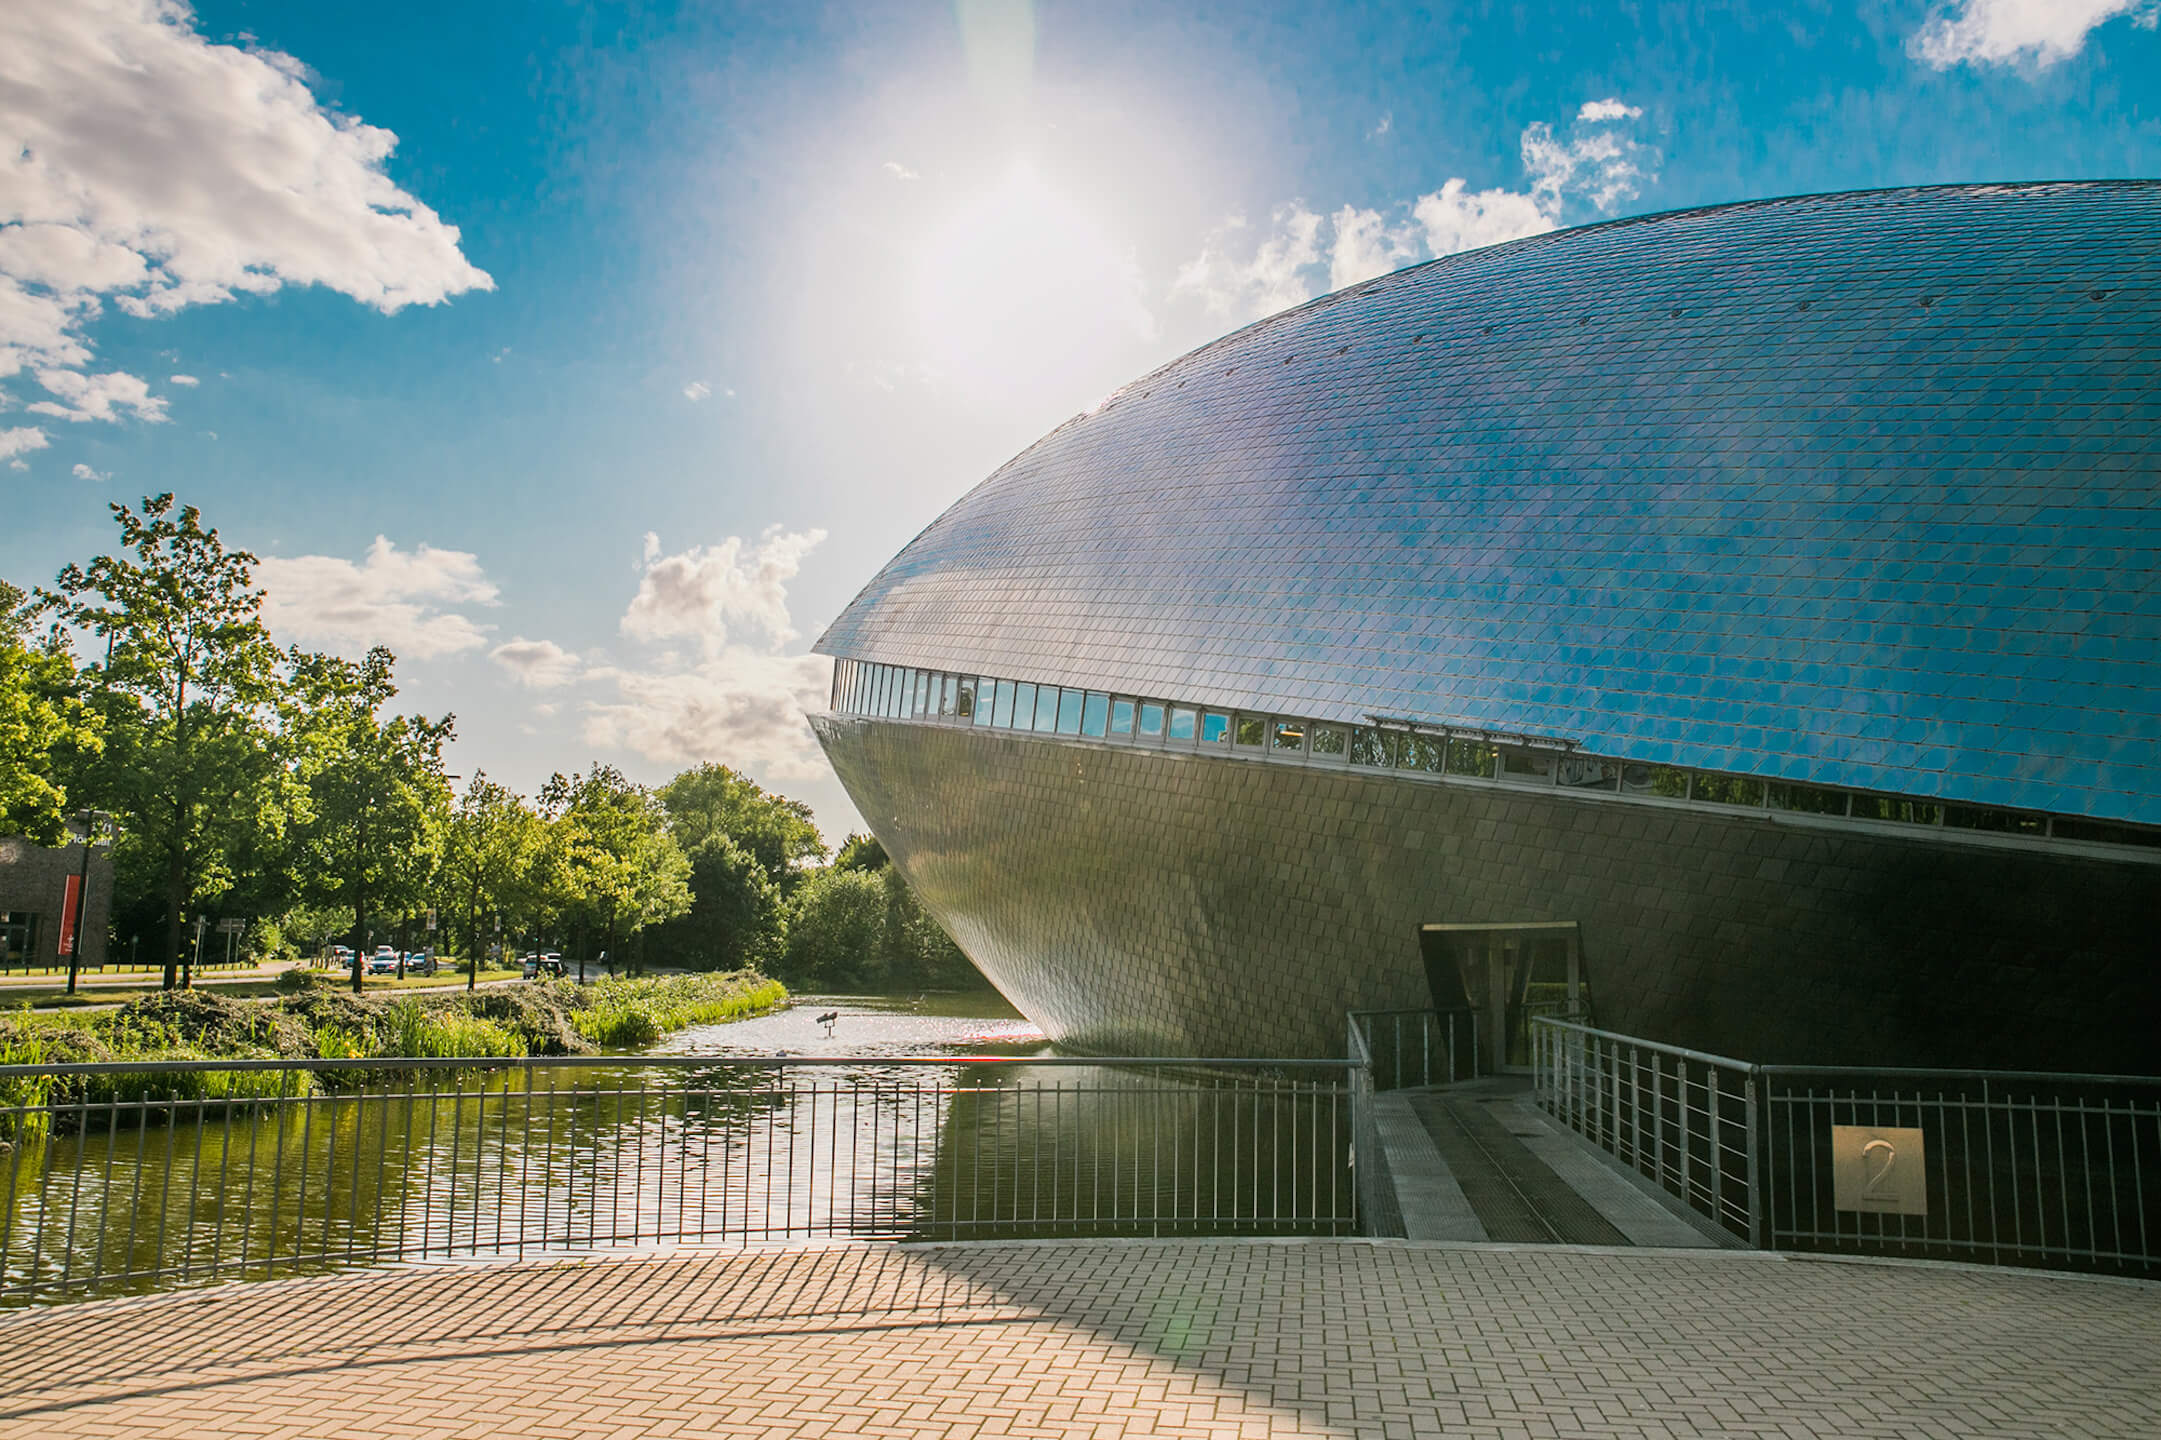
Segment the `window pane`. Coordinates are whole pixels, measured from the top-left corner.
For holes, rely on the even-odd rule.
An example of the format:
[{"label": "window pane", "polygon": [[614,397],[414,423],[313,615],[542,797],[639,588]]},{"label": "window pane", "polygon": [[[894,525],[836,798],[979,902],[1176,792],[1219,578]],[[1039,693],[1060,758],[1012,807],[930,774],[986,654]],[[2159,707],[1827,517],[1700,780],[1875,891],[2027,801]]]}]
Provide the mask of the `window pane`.
[{"label": "window pane", "polygon": [[1055,730],[1059,690],[1057,686],[1039,685],[1036,690],[1032,729],[1041,732],[1050,732]]},{"label": "window pane", "polygon": [[1109,704],[1108,694],[1089,691],[1086,696],[1081,725],[1081,734],[1101,738],[1105,733]]},{"label": "window pane", "polygon": [[998,728],[1010,728],[1016,696],[1016,688],[1013,682],[999,678],[995,683],[995,692],[993,725]]},{"label": "window pane", "polygon": [[1189,708],[1175,706],[1170,709],[1168,738],[1173,741],[1183,741],[1190,742],[1195,738],[1196,720],[1196,712]]},{"label": "window pane", "polygon": [[1303,751],[1306,731],[1303,722],[1278,720],[1273,724],[1271,749],[1276,752],[1298,753]]},{"label": "window pane", "polygon": [[1228,716],[1220,712],[1208,711],[1202,712],[1200,736],[1203,744],[1220,744],[1224,742],[1229,732],[1230,724]]},{"label": "window pane", "polygon": [[893,680],[892,667],[880,664],[877,668],[875,687],[874,705],[871,713],[881,717],[889,716],[893,697]]},{"label": "window pane", "polygon": [[1562,758],[1558,763],[1558,783],[1565,787],[1611,791],[1617,788],[1620,767],[1614,762],[1576,756]]},{"label": "window pane", "polygon": [[956,690],[955,713],[958,718],[973,720],[975,716],[975,676],[959,677]]},{"label": "window pane", "polygon": [[1341,758],[1345,752],[1345,734],[1342,730],[1332,727],[1317,726],[1312,729],[1311,750],[1314,755]]},{"label": "window pane", "polygon": [[[1884,795],[1880,796],[1855,795],[1852,812],[1855,817],[1886,820],[1912,824],[1933,825],[1940,822],[1941,807],[1937,804]],[[1697,781],[1699,796],[1705,783],[1709,777],[1699,776]],[[2061,822],[2056,833],[2063,834]]]},{"label": "window pane", "polygon": [[1753,778],[1713,774],[1697,774],[1692,798],[1717,804],[1748,807],[1760,807],[1764,798],[1764,783]]},{"label": "window pane", "polygon": [[1236,742],[1239,746],[1258,747],[1265,743],[1267,723],[1263,717],[1244,715],[1240,715],[1237,720],[1236,733]]},{"label": "window pane", "polygon": [[1653,795],[1666,798],[1685,798],[1688,790],[1688,772],[1677,767],[1629,763],[1624,765],[1622,771],[1622,788],[1625,793]]},{"label": "window pane", "polygon": [[1446,769],[1448,773],[1492,779],[1497,772],[1497,755],[1494,747],[1478,742],[1462,740],[1450,740],[1446,748]]},{"label": "window pane", "polygon": [[1115,736],[1126,736],[1132,733],[1135,714],[1134,702],[1124,698],[1118,698],[1112,701],[1109,725],[1109,733]]},{"label": "window pane", "polygon": [[1371,727],[1356,727],[1351,731],[1349,758],[1353,764],[1387,769],[1391,763],[1389,736]]},{"label": "window pane", "polygon": [[2161,830],[2112,824],[2060,816],[2053,820],[2053,834],[2055,838],[2112,844],[2153,847],[2161,844]]},{"label": "window pane", "polygon": [[901,702],[901,718],[913,719],[922,713],[922,683],[924,678],[922,672],[910,668],[904,671]]},{"label": "window pane", "polygon": [[[1773,808],[1802,813],[1844,816],[1847,810],[1847,792],[1783,783],[1773,783],[1767,786],[1768,803]],[[2034,827],[2037,832],[2040,828],[2038,820]]]},{"label": "window pane", "polygon": [[1026,730],[1032,728],[1036,703],[1036,686],[1032,683],[1016,683],[1014,687],[1014,728]]},{"label": "window pane", "polygon": [[1166,716],[1164,705],[1152,702],[1142,702],[1139,707],[1139,735],[1148,738],[1156,738],[1163,736]]},{"label": "window pane", "polygon": [[1446,771],[1447,743],[1441,738],[1410,733],[1393,736],[1393,750],[1396,767],[1400,769],[1434,773]]},{"label": "window pane", "polygon": [[[1946,808],[1944,822],[1948,826],[2002,833],[2043,834],[2047,829],[2042,817],[2018,812],[1952,806]],[[1779,804],[1781,789],[1799,788],[1772,786],[1772,804]]]},{"label": "window pane", "polygon": [[1503,774],[1513,779],[1536,783],[1551,783],[1554,754],[1547,752],[1509,747],[1501,750],[1500,755]]},{"label": "window pane", "polygon": [[920,718],[930,716],[935,708],[935,675],[930,672],[918,670],[912,694],[914,716]]},{"label": "window pane", "polygon": [[942,675],[939,711],[940,716],[951,717],[957,713],[958,701],[959,677],[950,674]]},{"label": "window pane", "polygon": [[1080,733],[1085,694],[1077,689],[1066,688],[1060,694],[1056,716],[1056,733],[1071,735]]}]

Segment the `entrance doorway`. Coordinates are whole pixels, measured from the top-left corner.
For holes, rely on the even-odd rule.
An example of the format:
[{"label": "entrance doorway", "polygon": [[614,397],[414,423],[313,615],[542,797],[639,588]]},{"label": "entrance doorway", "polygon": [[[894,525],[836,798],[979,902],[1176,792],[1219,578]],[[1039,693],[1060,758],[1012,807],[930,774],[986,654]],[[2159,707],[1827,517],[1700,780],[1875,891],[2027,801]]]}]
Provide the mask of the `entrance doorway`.
[{"label": "entrance doorway", "polygon": [[1531,1060],[1529,1023],[1539,1015],[1589,1020],[1591,1000],[1577,921],[1483,924],[1427,924],[1420,928],[1421,951],[1437,1011],[1469,1012],[1475,1017],[1479,1073],[1527,1071]]}]

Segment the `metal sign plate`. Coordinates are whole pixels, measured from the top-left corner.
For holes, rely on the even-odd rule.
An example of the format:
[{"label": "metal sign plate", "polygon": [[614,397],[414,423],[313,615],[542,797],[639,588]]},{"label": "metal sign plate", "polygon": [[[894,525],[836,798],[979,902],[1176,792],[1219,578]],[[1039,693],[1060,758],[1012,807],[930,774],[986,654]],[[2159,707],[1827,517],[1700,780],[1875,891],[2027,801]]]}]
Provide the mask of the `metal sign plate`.
[{"label": "metal sign plate", "polygon": [[1832,1125],[1832,1168],[1835,1208],[1849,1211],[1924,1216],[1928,1213],[1923,1130],[1908,1128]]}]

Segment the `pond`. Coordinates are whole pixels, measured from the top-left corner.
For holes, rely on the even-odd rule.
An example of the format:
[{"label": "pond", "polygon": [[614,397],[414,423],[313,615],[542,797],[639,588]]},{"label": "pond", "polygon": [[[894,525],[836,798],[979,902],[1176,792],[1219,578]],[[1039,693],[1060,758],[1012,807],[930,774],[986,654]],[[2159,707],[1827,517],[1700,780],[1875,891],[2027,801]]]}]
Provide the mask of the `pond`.
[{"label": "pond", "polygon": [[272,1095],[243,1102],[173,1098],[150,1083],[136,1098],[0,1116],[23,1140],[3,1155],[11,1203],[0,1217],[1,1304],[445,1256],[511,1256],[581,1249],[853,1236],[921,1240],[1094,1234],[1344,1233],[1356,1228],[1347,1157],[1347,1096],[1338,1071],[1243,1067],[1205,1073],[1060,1056],[996,995],[967,996],[803,996],[786,1012],[678,1032],[642,1055],[535,1061],[486,1070],[390,1065],[278,1069]]}]

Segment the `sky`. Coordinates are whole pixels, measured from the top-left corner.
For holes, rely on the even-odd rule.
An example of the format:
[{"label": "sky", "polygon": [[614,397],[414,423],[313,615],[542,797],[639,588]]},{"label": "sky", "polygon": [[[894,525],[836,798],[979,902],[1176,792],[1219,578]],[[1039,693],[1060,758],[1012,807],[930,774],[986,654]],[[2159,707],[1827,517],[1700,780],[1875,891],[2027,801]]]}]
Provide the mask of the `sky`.
[{"label": "sky", "polygon": [[1011,0],[580,4],[549,0],[345,6],[261,0],[0,0],[0,576],[27,587],[112,545],[111,505],[170,490],[256,555],[278,639],[353,655],[382,642],[399,654],[400,708],[458,716],[450,767],[532,792],[549,773],[605,761],[648,783],[714,760],[811,804],[830,842],[861,826],[802,717],[823,706],[830,664],[807,647],[876,569],[959,496],[1044,433],[1148,369],[1253,319],[1405,264],[1565,225],[1768,196],[1905,184],[2161,175],[2161,0],[1781,0],[1777,3],[1151,4]]}]

